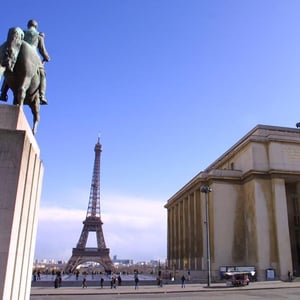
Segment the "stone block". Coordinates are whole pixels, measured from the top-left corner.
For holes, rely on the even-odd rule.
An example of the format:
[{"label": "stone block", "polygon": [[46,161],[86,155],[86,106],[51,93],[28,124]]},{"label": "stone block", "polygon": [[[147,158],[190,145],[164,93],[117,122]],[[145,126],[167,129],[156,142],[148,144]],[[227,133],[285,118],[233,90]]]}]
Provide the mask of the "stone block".
[{"label": "stone block", "polygon": [[40,159],[40,150],[30,128],[22,109],[16,106],[0,105],[0,298],[5,299],[29,299],[30,295],[31,279],[36,237],[38,214],[43,174],[43,165]]}]

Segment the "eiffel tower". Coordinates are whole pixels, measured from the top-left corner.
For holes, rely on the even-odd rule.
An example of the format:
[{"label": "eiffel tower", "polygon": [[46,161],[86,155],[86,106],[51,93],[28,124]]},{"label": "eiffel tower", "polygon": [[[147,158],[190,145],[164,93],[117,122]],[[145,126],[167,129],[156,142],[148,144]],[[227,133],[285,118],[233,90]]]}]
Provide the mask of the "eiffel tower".
[{"label": "eiffel tower", "polygon": [[[113,264],[109,255],[109,248],[106,248],[102,227],[103,223],[101,220],[100,207],[100,158],[102,150],[102,146],[100,143],[100,138],[98,138],[98,141],[94,148],[95,156],[93,174],[90,192],[89,201],[87,212],[85,221],[83,221],[83,228],[78,242],[76,248],[73,248],[72,255],[67,264],[64,270],[68,273],[73,273],[78,265],[87,262],[96,262],[100,264],[104,268],[106,272],[110,272],[113,268]],[[89,232],[96,232],[97,247],[91,248],[92,247],[86,248]]]}]

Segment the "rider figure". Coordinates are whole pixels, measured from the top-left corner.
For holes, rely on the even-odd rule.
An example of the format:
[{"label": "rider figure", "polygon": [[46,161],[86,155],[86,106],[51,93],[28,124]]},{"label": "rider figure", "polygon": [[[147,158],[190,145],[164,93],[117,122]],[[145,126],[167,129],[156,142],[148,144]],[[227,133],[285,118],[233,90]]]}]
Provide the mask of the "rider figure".
[{"label": "rider figure", "polygon": [[[48,104],[48,103],[45,97],[46,83],[45,71],[43,62],[47,62],[50,61],[50,58],[45,47],[44,40],[44,34],[40,32],[37,31],[38,25],[38,23],[34,20],[30,20],[27,25],[27,30],[24,30],[24,40],[31,45],[36,48],[42,57],[43,59],[40,64],[39,66],[40,80],[39,92],[40,98],[40,103],[43,104]],[[7,101],[7,92],[9,88],[7,85],[5,79],[4,81],[1,90],[0,100]]]}]

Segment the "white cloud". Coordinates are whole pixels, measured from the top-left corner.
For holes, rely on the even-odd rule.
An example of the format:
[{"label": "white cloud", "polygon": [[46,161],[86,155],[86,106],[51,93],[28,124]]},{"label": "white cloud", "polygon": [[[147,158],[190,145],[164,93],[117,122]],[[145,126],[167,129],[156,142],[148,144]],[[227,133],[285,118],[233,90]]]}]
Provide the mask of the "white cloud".
[{"label": "white cloud", "polygon": [[55,207],[41,207],[39,213],[39,222],[48,222],[46,221],[57,222],[79,221],[81,220],[85,217],[86,211],[82,210],[74,209],[70,209]]},{"label": "white cloud", "polygon": [[[124,197],[117,195],[103,195],[101,202],[101,215],[103,223],[103,229],[106,245],[110,250],[111,257],[116,254],[121,258],[127,258],[136,260],[161,259],[166,258],[166,209],[163,207],[164,203],[155,199],[146,199],[134,197]],[[40,208],[37,244],[35,258],[48,258],[67,259],[71,256],[72,248],[76,246],[83,226],[82,222],[86,216],[86,210],[61,208],[57,206],[52,207],[48,205]]]}]

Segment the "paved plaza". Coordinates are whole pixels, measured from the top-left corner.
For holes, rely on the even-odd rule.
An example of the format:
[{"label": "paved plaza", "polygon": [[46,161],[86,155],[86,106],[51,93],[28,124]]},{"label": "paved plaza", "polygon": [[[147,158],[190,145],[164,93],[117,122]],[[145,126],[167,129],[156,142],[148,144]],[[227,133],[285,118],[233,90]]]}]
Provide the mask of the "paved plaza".
[{"label": "paved plaza", "polygon": [[80,287],[62,287],[57,289],[46,287],[32,287],[30,300],[76,300],[123,299],[176,299],[181,300],[186,299],[190,300],[199,299],[206,300],[221,299],[225,300],[242,299],[253,299],[257,300],[268,299],[288,299],[290,300],[299,299],[300,295],[300,282],[265,281],[252,283],[248,286],[232,288],[226,287],[225,283],[212,284],[209,289],[203,284],[191,284],[187,283],[185,288],[182,288],[180,284],[166,284],[161,287],[154,285],[142,285],[135,289],[134,285],[121,286],[113,289],[107,286],[101,288],[96,286],[84,288]]}]

